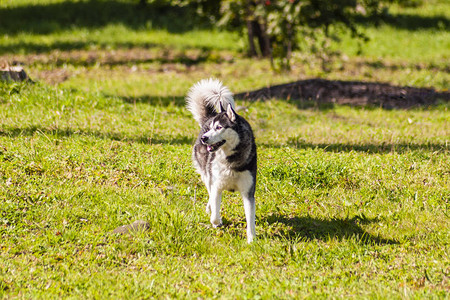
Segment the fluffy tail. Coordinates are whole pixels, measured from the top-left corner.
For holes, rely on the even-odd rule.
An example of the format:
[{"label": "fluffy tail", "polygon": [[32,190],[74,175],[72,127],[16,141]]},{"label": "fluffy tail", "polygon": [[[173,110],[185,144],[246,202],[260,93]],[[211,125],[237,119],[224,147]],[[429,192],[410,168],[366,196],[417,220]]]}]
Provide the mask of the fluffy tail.
[{"label": "fluffy tail", "polygon": [[189,91],[186,99],[187,105],[187,109],[192,113],[194,118],[199,124],[201,126],[210,118],[217,114],[217,111],[220,110],[220,104],[225,110],[230,105],[234,108],[235,106],[232,93],[227,87],[223,86],[222,82],[216,79],[209,78],[211,79],[204,79],[196,83]]}]

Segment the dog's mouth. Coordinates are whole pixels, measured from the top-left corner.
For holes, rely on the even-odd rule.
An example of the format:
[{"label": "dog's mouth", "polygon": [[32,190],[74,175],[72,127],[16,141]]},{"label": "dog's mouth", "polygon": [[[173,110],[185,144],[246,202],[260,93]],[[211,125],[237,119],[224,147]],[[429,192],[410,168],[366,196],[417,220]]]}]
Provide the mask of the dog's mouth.
[{"label": "dog's mouth", "polygon": [[225,144],[225,142],[227,141],[223,140],[219,142],[214,144],[208,145],[207,146],[207,150],[210,152],[214,152],[218,150],[221,146]]}]

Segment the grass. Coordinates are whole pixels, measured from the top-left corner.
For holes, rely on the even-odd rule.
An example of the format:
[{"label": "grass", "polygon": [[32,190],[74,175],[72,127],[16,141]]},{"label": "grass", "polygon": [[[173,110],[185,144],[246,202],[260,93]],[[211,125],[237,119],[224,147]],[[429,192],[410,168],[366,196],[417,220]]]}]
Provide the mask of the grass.
[{"label": "grass", "polygon": [[[400,85],[431,86],[441,90],[448,88],[448,64],[436,64],[448,55],[438,47],[432,47],[420,57],[420,48],[372,57],[367,49],[362,56],[353,56],[351,46],[343,46],[348,58],[333,65],[331,73],[323,72],[312,58],[306,65],[300,57],[291,73],[273,73],[266,61],[243,59],[234,33],[219,33],[206,28],[177,33],[163,28],[146,31],[127,23],[83,26],[51,32],[11,33],[0,38],[2,47],[6,38],[21,51],[2,48],[3,58],[27,62],[25,67],[37,84],[0,84],[0,297],[5,298],[345,298],[444,299],[448,297],[450,273],[449,242],[450,215],[449,102],[408,110],[386,110],[374,107],[322,106],[284,99],[275,99],[265,102],[238,102],[247,108],[239,112],[252,124],[258,145],[257,226],[258,239],[251,245],[246,244],[244,212],[239,194],[225,194],[222,212],[225,226],[219,229],[211,228],[205,211],[207,192],[191,164],[191,148],[199,128],[184,107],[184,94],[196,80],[210,76],[219,77],[235,92],[311,77],[351,80],[386,81]],[[115,228],[139,219],[150,223],[149,231],[122,236],[109,233]],[[434,44],[435,37],[448,35],[444,30],[427,29],[425,33],[411,34],[411,42]],[[388,25],[369,29],[375,35],[407,35],[400,29]],[[435,10],[427,3],[423,8],[408,9],[406,13],[433,17],[446,9]],[[22,0],[2,2],[0,12],[32,3]],[[75,43],[89,41],[76,50],[58,46],[58,39]],[[63,1],[35,2],[46,9]],[[49,43],[40,50],[29,44],[39,45],[46,37]],[[26,35],[29,45],[21,41]]]},{"label": "grass", "polygon": [[[330,110],[300,110],[295,104],[280,100],[252,104],[244,115],[253,124],[259,147],[259,171],[257,217],[258,241],[248,247],[245,242],[245,223],[240,198],[236,195],[227,193],[223,211],[225,227],[218,230],[209,227],[204,208],[207,192],[192,168],[190,158],[191,145],[197,130],[196,125],[183,107],[177,104],[127,103],[116,97],[37,85],[21,88],[4,102],[0,119],[2,223],[1,259],[3,295],[24,297],[137,297],[211,297],[220,295],[228,297],[305,297],[333,295],[367,297],[444,297],[448,288],[448,219],[449,179],[447,106],[410,111],[336,107]],[[107,234],[116,227],[142,218],[150,223],[150,231],[129,238]]]}]

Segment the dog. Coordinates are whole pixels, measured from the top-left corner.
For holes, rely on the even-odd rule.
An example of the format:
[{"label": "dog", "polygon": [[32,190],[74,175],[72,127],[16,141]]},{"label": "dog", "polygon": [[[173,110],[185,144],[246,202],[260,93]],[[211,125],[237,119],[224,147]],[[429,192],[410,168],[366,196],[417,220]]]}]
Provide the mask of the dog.
[{"label": "dog", "polygon": [[222,225],[220,210],[223,191],[239,191],[243,199],[247,228],[247,242],[251,243],[255,237],[255,192],[257,169],[257,154],[255,140],[251,126],[244,118],[236,113],[233,95],[219,80],[210,78],[199,81],[189,91],[186,98],[186,106],[201,127],[200,133],[193,147],[193,163],[202,180],[206,186],[209,196],[206,212],[210,215],[210,221],[214,228]]}]

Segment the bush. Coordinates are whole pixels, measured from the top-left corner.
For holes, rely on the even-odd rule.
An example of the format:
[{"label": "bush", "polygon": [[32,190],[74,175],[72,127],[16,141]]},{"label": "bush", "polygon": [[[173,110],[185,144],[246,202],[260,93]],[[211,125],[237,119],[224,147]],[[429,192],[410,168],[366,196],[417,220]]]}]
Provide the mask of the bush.
[{"label": "bush", "polygon": [[[385,1],[371,0],[362,1],[350,0],[341,0],[337,1],[323,0],[225,0],[221,1],[221,25],[241,30],[247,34],[249,48],[247,53],[251,56],[261,56],[270,58],[273,66],[288,70],[293,50],[299,49],[299,39],[309,38],[314,42],[310,45],[316,46],[317,37],[323,34],[329,39],[331,38],[330,27],[339,27],[350,31],[355,38],[367,39],[356,27],[355,17],[362,15],[369,15],[374,18],[381,16],[382,8]],[[328,43],[325,39],[320,46],[322,50],[326,49]],[[258,49],[254,40],[258,41]]]}]

